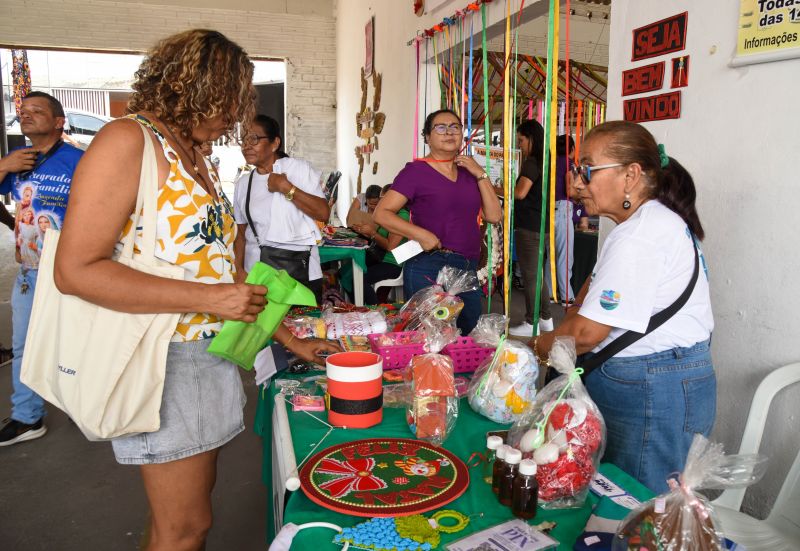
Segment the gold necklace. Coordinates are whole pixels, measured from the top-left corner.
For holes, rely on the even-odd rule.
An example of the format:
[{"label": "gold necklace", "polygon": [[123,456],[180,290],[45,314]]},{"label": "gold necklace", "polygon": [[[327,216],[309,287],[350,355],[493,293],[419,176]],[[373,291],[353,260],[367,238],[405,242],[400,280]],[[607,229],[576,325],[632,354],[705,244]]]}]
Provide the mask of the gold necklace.
[{"label": "gold necklace", "polygon": [[[197,152],[193,147],[191,157],[192,163],[192,167],[195,173],[194,179],[199,181],[204,190],[210,195],[213,195],[203,175],[200,173],[197,161]],[[190,156],[187,150],[178,139],[170,127],[164,122],[164,126],[174,141],[188,159]]]}]

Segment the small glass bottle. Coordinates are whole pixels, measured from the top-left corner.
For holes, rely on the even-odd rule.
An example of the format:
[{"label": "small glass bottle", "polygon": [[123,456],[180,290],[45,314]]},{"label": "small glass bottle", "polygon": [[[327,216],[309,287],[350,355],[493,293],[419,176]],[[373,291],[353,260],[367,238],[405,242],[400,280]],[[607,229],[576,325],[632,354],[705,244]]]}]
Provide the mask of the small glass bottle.
[{"label": "small glass bottle", "polygon": [[501,474],[498,498],[501,504],[511,507],[512,502],[512,493],[514,480],[517,474],[522,455],[520,451],[513,448],[506,449],[505,460],[506,464]]},{"label": "small glass bottle", "polygon": [[499,495],[500,482],[503,470],[506,464],[505,459],[506,452],[510,447],[502,444],[496,451],[496,455],[492,470],[492,490],[495,495]]},{"label": "small glass bottle", "polygon": [[539,486],[536,478],[537,468],[537,464],[532,460],[527,459],[520,462],[518,471],[513,484],[512,499],[512,503],[511,507],[513,515],[524,520],[529,520],[535,517],[537,511]]},{"label": "small glass bottle", "polygon": [[503,441],[501,437],[494,435],[487,437],[486,450],[486,461],[483,466],[483,471],[484,481],[489,484],[493,484],[493,468],[498,448],[503,445]]}]

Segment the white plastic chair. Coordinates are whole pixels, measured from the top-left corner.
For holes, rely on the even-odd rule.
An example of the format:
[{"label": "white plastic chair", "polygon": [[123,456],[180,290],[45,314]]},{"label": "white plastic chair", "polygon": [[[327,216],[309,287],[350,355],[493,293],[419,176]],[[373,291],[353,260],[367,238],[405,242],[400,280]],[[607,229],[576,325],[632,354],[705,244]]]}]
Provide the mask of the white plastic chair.
[{"label": "white plastic chair", "polygon": [[[742,545],[749,551],[765,550],[776,551],[800,550],[800,450],[786,477],[770,514],[765,520],[757,520],[739,511],[745,494],[746,488],[726,490],[713,502],[722,530],[726,537]],[[794,363],[775,370],[764,379],[756,390],[750,409],[739,452],[741,455],[758,453],[771,402],[780,391],[800,381],[800,363]]]},{"label": "white plastic chair", "polygon": [[398,278],[382,280],[373,284],[373,289],[377,292],[380,287],[391,287],[390,296],[394,293],[394,300],[397,302],[403,302],[403,273],[402,270]]}]

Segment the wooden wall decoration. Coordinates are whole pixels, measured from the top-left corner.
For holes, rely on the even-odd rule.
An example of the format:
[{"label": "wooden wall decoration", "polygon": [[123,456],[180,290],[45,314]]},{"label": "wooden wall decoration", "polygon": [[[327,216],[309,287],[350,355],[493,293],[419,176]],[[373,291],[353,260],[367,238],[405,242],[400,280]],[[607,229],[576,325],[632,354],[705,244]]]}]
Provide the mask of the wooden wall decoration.
[{"label": "wooden wall decoration", "polygon": [[[380,73],[374,72],[372,78],[372,86],[373,90],[372,105],[368,107],[368,96],[369,86],[368,77],[362,68],[361,75],[361,97],[360,108],[356,115],[356,128],[357,136],[365,141],[360,145],[356,146],[355,153],[359,167],[357,183],[357,194],[362,192],[362,177],[364,170],[364,166],[370,164],[371,155],[379,149],[378,135],[383,131],[387,115],[379,111],[381,99],[382,77]],[[372,167],[372,173],[377,174],[378,163],[376,161]]]}]

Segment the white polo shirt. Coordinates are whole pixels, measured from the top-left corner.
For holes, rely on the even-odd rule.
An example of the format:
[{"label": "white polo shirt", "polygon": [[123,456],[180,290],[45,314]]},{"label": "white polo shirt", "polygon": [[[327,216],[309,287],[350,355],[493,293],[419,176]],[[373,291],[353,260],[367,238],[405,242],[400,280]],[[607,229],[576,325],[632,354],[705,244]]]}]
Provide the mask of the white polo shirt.
[{"label": "white polo shirt", "polygon": [[[652,315],[670,306],[686,289],[694,269],[695,256],[692,237],[688,227],[681,217],[655,199],[644,204],[627,220],[613,229],[605,241],[594,270],[588,292],[579,311],[580,315],[603,324],[613,326],[609,336],[592,351],[596,353],[627,330],[644,332]],[[660,327],[619,353],[614,357],[628,357],[645,355],[678,347],[687,347],[708,339],[714,326],[705,259],[700,249],[700,272],[692,294],[686,304],[671,318]]]},{"label": "white polo shirt", "polygon": [[[271,246],[287,250],[310,250],[309,267],[309,280],[313,281],[322,277],[321,264],[318,245],[300,246],[274,242],[262,238],[269,233],[271,220],[269,215],[271,211],[272,200],[276,193],[270,192],[267,185],[269,174],[263,174],[253,171],[253,177],[250,198],[250,213],[257,231],[262,240],[259,244],[248,223],[245,210],[248,183],[251,172],[243,173],[236,182],[234,192],[234,218],[236,223],[248,225],[245,231],[245,248],[244,269],[249,272],[256,261],[260,259],[260,245]],[[298,187],[308,193],[324,198],[324,194],[319,185],[303,182],[291,182]]]}]

